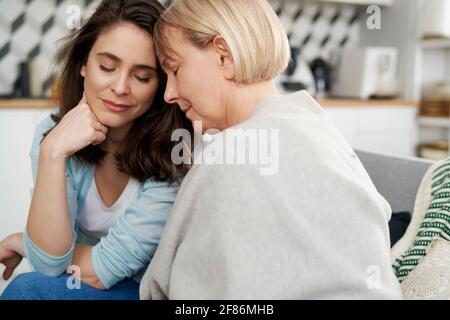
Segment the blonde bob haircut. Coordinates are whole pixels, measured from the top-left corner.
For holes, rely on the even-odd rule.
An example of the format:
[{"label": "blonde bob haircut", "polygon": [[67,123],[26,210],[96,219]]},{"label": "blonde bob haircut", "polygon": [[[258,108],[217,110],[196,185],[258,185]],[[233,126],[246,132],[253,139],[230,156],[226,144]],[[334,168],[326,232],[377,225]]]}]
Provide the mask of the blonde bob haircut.
[{"label": "blonde bob haircut", "polygon": [[190,42],[201,49],[210,45],[217,36],[223,37],[231,52],[234,65],[234,81],[241,83],[256,83],[271,80],[280,74],[287,68],[290,58],[290,50],[287,36],[277,16],[270,5],[266,0],[175,0],[161,16],[155,27],[154,35],[156,48],[159,57],[177,57],[176,53],[170,46],[165,27],[170,26],[181,30]]}]

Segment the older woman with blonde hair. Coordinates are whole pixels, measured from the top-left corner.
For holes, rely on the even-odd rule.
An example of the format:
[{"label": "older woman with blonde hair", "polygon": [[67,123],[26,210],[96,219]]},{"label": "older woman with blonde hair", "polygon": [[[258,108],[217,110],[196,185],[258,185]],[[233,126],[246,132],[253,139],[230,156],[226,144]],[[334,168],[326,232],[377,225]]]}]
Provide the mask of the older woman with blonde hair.
[{"label": "older woman with blonde hair", "polygon": [[200,133],[215,133],[194,160],[193,167],[184,180],[161,239],[160,245],[141,283],[140,294],[143,299],[394,299],[401,298],[401,290],[390,266],[388,223],[391,213],[390,206],[377,191],[355,153],[335,128],[320,106],[304,91],[281,96],[274,83],[274,78],[288,66],[289,48],[287,37],[276,15],[266,0],[176,0],[162,15],[155,28],[155,45],[168,79],[165,95],[166,102],[177,103]]}]

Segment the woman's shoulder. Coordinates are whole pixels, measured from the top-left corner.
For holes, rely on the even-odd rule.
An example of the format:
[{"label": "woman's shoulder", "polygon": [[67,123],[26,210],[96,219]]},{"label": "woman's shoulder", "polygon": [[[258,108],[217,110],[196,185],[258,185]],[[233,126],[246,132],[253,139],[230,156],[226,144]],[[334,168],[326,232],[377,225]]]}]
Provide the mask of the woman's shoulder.
[{"label": "woman's shoulder", "polygon": [[155,190],[178,190],[181,184],[181,180],[177,180],[172,182],[168,181],[158,181],[149,178],[141,182],[140,182],[136,180],[136,183],[139,184],[139,188],[141,192],[151,192]]},{"label": "woman's shoulder", "polygon": [[320,105],[308,92],[303,90],[294,93],[266,96],[261,102],[253,114],[253,118],[257,118],[269,116],[272,117],[282,116],[287,114],[295,116],[313,114],[320,115],[323,113],[323,109]]}]

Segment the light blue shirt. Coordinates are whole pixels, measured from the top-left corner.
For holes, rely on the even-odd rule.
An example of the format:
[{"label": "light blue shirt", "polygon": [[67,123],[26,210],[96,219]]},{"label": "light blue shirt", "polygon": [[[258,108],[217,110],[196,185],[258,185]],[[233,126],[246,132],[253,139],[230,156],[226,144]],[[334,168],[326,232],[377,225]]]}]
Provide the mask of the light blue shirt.
[{"label": "light blue shirt", "polygon": [[[78,223],[79,213],[85,201],[88,190],[93,178],[95,166],[84,164],[75,157],[70,157],[66,163],[67,193],[68,209],[73,231],[73,242],[70,250],[66,255],[59,257],[50,256],[33,243],[25,230],[23,239],[25,255],[32,270],[50,276],[57,277],[64,273],[71,264],[76,242],[93,245],[92,252],[93,266],[97,276],[107,290],[124,279],[132,277],[139,283],[156,250],[163,229],[176,197],[179,187],[178,183],[157,182],[150,180],[141,183],[136,201],[132,203],[109,231],[107,236],[100,239],[92,239],[85,236],[78,230]],[[54,126],[55,122],[49,117],[41,122],[36,129],[30,153],[34,185],[36,180],[40,144],[44,133]]]}]

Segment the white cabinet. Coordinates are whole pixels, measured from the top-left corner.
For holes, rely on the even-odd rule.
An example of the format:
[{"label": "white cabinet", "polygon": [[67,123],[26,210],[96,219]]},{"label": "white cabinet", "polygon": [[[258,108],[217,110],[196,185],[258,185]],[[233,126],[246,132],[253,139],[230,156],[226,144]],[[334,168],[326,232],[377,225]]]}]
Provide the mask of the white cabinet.
[{"label": "white cabinet", "polygon": [[25,225],[31,198],[30,191],[32,184],[31,167],[28,153],[30,148],[35,128],[39,122],[50,114],[51,109],[0,109],[0,148],[1,152],[0,165],[0,201],[1,205],[0,214],[0,240],[12,233],[22,231]]},{"label": "white cabinet", "polygon": [[[450,39],[440,39],[438,40],[422,40],[421,44],[418,48],[416,53],[419,59],[418,70],[420,70],[421,77],[416,80],[416,87],[419,87],[422,95],[431,88],[441,82],[446,82],[450,81]],[[450,141],[450,119],[446,117],[424,117],[422,116],[418,118],[419,132],[419,143],[429,143]]]},{"label": "white cabinet", "polygon": [[[425,92],[432,86],[441,81],[449,80],[450,74],[450,39],[435,37],[427,38],[424,29],[426,24],[425,20],[431,17],[424,15],[427,11],[427,6],[437,6],[436,0],[417,0],[413,1],[407,0],[396,0],[392,9],[395,14],[391,14],[385,18],[385,23],[389,26],[397,26],[397,30],[393,27],[385,31],[381,36],[388,41],[397,44],[402,50],[401,70],[404,76],[405,88],[405,98],[407,99],[419,101]],[[364,30],[362,36],[366,43],[374,40],[370,38],[371,34]],[[437,17],[432,17],[432,19],[437,19]],[[399,23],[399,21],[404,21],[404,23]]]},{"label": "white cabinet", "polygon": [[[33,137],[34,131],[39,122],[50,114],[51,109],[4,109],[0,108],[0,150],[1,154],[0,163],[0,240],[13,233],[22,232],[25,228],[31,197],[30,190],[32,186],[32,181],[30,160],[28,155]],[[29,272],[30,268],[25,259],[17,268],[12,278],[7,283],[0,277],[0,294],[11,280],[20,273]],[[3,273],[4,268],[0,264],[0,273]]]},{"label": "white cabinet", "polygon": [[337,128],[354,148],[388,154],[393,154],[405,156],[416,156],[416,146],[418,141],[416,120],[417,112],[417,107],[413,106],[409,107],[403,106],[386,106],[372,107],[363,106],[359,107],[328,107],[324,108]]},{"label": "white cabinet", "polygon": [[[420,88],[422,94],[440,82],[446,82],[450,81],[450,39],[434,39],[430,40],[422,40],[417,49],[416,53],[420,62],[418,68],[422,77],[416,80],[416,86]],[[426,143],[440,141],[450,141],[450,118],[428,117],[418,117],[420,143]]]},{"label": "white cabinet", "polygon": [[[401,98],[413,101],[420,101],[426,91],[439,82],[450,80],[450,39],[440,39],[434,38],[425,40],[423,39],[427,18],[437,22],[438,16],[427,14],[427,6],[432,6],[436,9],[439,1],[433,0],[395,0],[389,8],[384,11],[381,18],[382,28],[378,30],[371,30],[361,25],[360,46],[392,46],[399,49],[399,70],[398,75],[400,83]],[[447,125],[440,120],[434,121],[424,120],[419,120],[418,127],[418,143],[448,140],[449,132]]]}]

